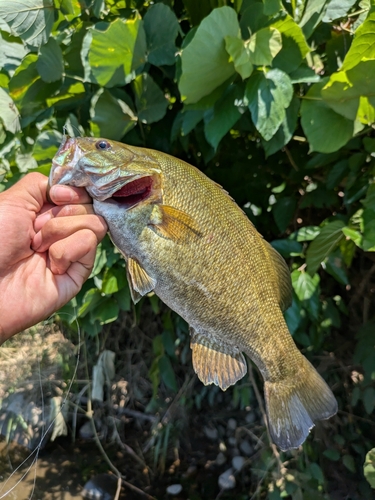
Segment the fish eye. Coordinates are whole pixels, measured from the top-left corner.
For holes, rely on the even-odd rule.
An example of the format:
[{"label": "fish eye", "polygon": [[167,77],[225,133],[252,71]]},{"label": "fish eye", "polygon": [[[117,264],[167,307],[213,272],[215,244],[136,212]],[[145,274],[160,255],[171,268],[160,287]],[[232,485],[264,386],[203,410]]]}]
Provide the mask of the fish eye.
[{"label": "fish eye", "polygon": [[111,148],[111,144],[108,141],[104,140],[99,140],[95,145],[95,147],[99,150],[107,150]]}]

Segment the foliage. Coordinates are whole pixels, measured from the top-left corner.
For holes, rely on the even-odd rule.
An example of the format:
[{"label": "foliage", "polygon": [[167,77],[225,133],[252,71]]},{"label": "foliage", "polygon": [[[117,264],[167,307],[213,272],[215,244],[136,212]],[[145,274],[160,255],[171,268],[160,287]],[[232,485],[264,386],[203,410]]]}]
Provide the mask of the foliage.
[{"label": "foliage", "polygon": [[[31,168],[48,175],[50,162],[61,140],[61,133],[97,135],[164,151],[192,162],[228,190],[263,235],[287,259],[291,269],[294,294],[293,304],[284,316],[297,343],[315,363],[322,359],[328,380],[337,395],[342,413],[334,422],[333,438],[325,436],[324,443],[308,440],[301,453],[290,458],[286,476],[269,469],[270,459],[266,453],[256,460],[268,498],[328,498],[335,482],[331,464],[348,478],[353,498],[372,497],[360,471],[370,444],[371,425],[359,419],[373,414],[375,403],[374,299],[375,201],[375,100],[373,86],[375,75],[375,5],[373,0],[347,1],[168,0],[151,4],[137,0],[25,0],[21,3],[11,0],[0,3],[0,189],[5,189]],[[140,315],[143,301],[132,309],[122,259],[107,239],[98,248],[95,269],[79,295],[60,314],[73,324],[77,317],[82,329],[93,338],[122,312]],[[155,314],[163,324],[160,335],[153,339],[153,360],[149,374],[154,389],[150,409],[157,408],[160,386],[175,394],[182,382],[175,372],[178,366],[188,364],[188,332],[185,324],[162,308],[156,297],[149,297]],[[234,406],[244,407],[250,396],[249,387],[233,388]],[[218,393],[201,387],[194,400],[184,404],[200,407],[205,397],[212,402]],[[365,474],[370,477],[373,459],[366,461]]]}]

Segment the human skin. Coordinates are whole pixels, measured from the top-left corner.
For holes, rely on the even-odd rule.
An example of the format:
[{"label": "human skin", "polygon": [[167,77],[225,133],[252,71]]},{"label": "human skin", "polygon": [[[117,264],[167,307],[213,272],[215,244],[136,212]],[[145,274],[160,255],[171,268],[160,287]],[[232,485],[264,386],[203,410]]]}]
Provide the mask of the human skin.
[{"label": "human skin", "polygon": [[43,320],[64,305],[79,292],[83,284],[90,275],[94,263],[97,245],[103,238],[108,230],[104,218],[94,215],[92,201],[84,189],[61,186],[53,186],[49,194],[54,205],[47,201],[47,190],[48,178],[38,173],[30,173],[10,188],[0,194],[0,221],[1,235],[0,258],[0,344],[16,333]]}]

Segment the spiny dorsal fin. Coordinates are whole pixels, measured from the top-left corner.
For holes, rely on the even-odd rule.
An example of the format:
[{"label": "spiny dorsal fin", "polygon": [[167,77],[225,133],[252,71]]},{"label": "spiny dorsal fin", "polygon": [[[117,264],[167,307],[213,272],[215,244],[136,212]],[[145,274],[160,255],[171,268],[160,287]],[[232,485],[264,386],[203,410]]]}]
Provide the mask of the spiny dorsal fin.
[{"label": "spiny dorsal fin", "polygon": [[273,275],[277,288],[279,303],[281,310],[284,311],[290,307],[292,300],[292,287],[290,273],[289,269],[285,261],[281,255],[266,241],[262,239],[262,242],[270,258],[273,265]]},{"label": "spiny dorsal fin", "polygon": [[196,221],[188,214],[176,208],[166,205],[157,204],[155,205],[150,217],[150,224],[162,237],[173,240],[178,243],[185,243],[193,239],[201,236],[201,232]]},{"label": "spiny dorsal fin", "polygon": [[127,260],[127,272],[128,280],[132,298],[134,303],[138,302],[142,296],[152,291],[156,285],[156,280],[148,275],[147,273],[141,266],[137,261],[129,257]]},{"label": "spiny dorsal fin", "polygon": [[225,391],[229,386],[234,384],[246,374],[247,370],[246,360],[241,352],[223,352],[222,347],[218,344],[208,341],[204,336],[197,333],[191,327],[191,333],[192,337],[191,342],[193,368],[198,377],[204,385],[215,384]]}]

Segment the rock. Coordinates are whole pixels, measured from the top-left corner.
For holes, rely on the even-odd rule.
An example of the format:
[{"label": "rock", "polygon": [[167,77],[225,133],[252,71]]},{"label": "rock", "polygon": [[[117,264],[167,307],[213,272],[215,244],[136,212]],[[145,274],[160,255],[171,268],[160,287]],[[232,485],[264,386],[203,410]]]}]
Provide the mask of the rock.
[{"label": "rock", "polygon": [[250,456],[254,453],[254,449],[252,445],[250,444],[248,440],[244,440],[240,442],[240,449],[246,456]]},{"label": "rock", "polygon": [[86,499],[101,500],[114,500],[116,493],[118,480],[116,476],[110,474],[102,473],[104,474],[99,474],[93,477],[85,484],[83,489],[81,493],[81,496]]},{"label": "rock", "polygon": [[166,492],[170,495],[178,495],[182,490],[182,485],[180,484],[173,484],[169,486],[168,485]]},{"label": "rock", "polygon": [[253,424],[257,418],[256,414],[255,414],[254,410],[250,410],[252,411],[249,411],[245,418],[246,423],[249,424]]},{"label": "rock", "polygon": [[233,470],[234,469],[230,468],[220,475],[218,480],[218,484],[220,488],[226,490],[233,489],[236,485],[236,480],[233,474]]},{"label": "rock", "polygon": [[227,423],[227,429],[230,431],[235,431],[237,427],[237,422],[234,418],[230,418]]},{"label": "rock", "polygon": [[226,461],[227,460],[224,454],[225,453],[220,452],[217,456],[215,462],[216,460],[216,464],[220,466],[224,464]]},{"label": "rock", "polygon": [[236,456],[232,458],[232,464],[233,468],[237,471],[239,471],[242,469],[245,462],[245,458],[241,456]]},{"label": "rock", "polygon": [[237,441],[235,437],[229,437],[228,440],[228,444],[233,447],[237,445]]},{"label": "rock", "polygon": [[218,430],[215,428],[213,428],[206,426],[203,428],[205,434],[209,439],[216,440],[218,439]]}]

